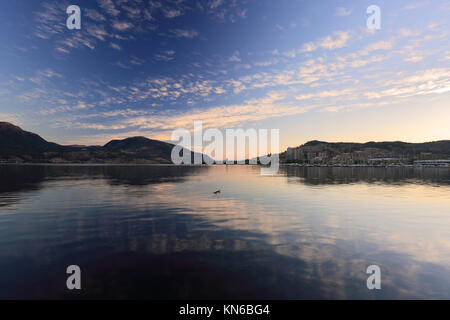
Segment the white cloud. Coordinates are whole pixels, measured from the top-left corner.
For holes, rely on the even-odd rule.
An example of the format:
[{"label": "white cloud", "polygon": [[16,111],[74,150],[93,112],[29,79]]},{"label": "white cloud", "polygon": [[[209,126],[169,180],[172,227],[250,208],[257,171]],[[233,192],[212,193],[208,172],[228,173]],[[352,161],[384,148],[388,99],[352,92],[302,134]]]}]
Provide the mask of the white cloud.
[{"label": "white cloud", "polygon": [[4,113],[0,113],[0,121],[4,121],[12,123],[15,125],[21,125],[21,121],[20,121],[18,116],[16,114]]},{"label": "white cloud", "polygon": [[112,0],[98,0],[100,7],[106,12],[110,15],[114,16],[118,16],[120,13],[120,11],[116,9],[116,8]]},{"label": "white cloud", "polygon": [[347,46],[347,44],[350,39],[350,32],[346,31],[336,31],[331,35],[327,36],[316,41],[311,41],[303,44],[300,49],[288,51],[285,55],[292,58],[296,56],[297,53],[309,53],[315,51],[319,48],[322,48],[328,50],[333,50],[342,48]]},{"label": "white cloud", "polygon": [[273,65],[279,63],[279,60],[277,59],[272,59],[270,60],[258,62],[255,62],[254,65],[258,67],[265,67]]},{"label": "white cloud", "polygon": [[334,33],[334,39],[332,36],[328,36],[319,41],[319,46],[320,46],[325,49],[332,50],[342,48],[346,46],[349,39],[350,39],[350,35],[349,32],[337,31],[335,32]]},{"label": "white cloud", "polygon": [[[139,18],[142,12],[142,10],[141,9],[137,7],[133,7],[125,5],[122,5],[122,7],[127,13],[128,17],[132,19],[136,19]],[[146,14],[145,11],[144,14]]]},{"label": "white cloud", "polygon": [[121,51],[122,49],[118,44],[114,43],[111,42],[109,45],[110,47],[116,50]]},{"label": "white cloud", "polygon": [[239,17],[245,19],[243,18],[247,18],[247,11],[249,10],[245,9],[242,9],[238,11],[237,14]]},{"label": "white cloud", "polygon": [[291,50],[286,52],[285,51],[284,56],[291,58],[295,58],[297,54],[297,51],[295,50]]},{"label": "white cloud", "polygon": [[161,53],[153,55],[155,59],[159,61],[170,61],[174,59],[175,51],[173,50],[167,50]]},{"label": "white cloud", "polygon": [[163,9],[163,14],[164,12],[165,17],[171,19],[182,15],[182,14],[181,10],[177,9]]},{"label": "white cloud", "polygon": [[65,54],[69,54],[70,52],[70,51],[62,47],[57,47],[55,50],[60,53]]},{"label": "white cloud", "polygon": [[296,97],[297,100],[305,100],[315,98],[324,98],[337,97],[350,94],[352,93],[352,90],[348,89],[344,89],[342,90],[332,90],[324,91],[316,93],[303,94]]},{"label": "white cloud", "polygon": [[413,31],[407,28],[400,28],[402,29],[398,30],[398,33],[400,37],[412,37],[420,35],[422,33],[419,31]]},{"label": "white cloud", "polygon": [[422,61],[425,57],[425,55],[423,53],[419,52],[413,52],[409,54],[409,56],[404,59],[404,61],[409,62],[415,63],[418,62]]},{"label": "white cloud", "polygon": [[303,44],[300,50],[300,52],[312,52],[316,50],[317,49],[317,45],[312,42],[308,42],[308,43]]},{"label": "white cloud", "polygon": [[97,10],[86,8],[84,11],[87,17],[91,18],[91,19],[96,21],[99,22],[104,21],[106,20],[105,16],[96,11]]},{"label": "white cloud", "polygon": [[370,99],[379,99],[387,97],[398,97],[402,98],[407,97],[422,95],[445,93],[450,90],[450,69],[446,68],[436,68],[432,69],[428,69],[419,71],[412,75],[406,76],[402,73],[398,74],[396,79],[385,81],[385,85],[387,89],[376,91],[369,91],[364,93],[365,96]]},{"label": "white cloud", "polygon": [[235,52],[228,60],[231,62],[241,62],[240,54],[239,51],[235,51]]},{"label": "white cloud", "polygon": [[101,41],[106,41],[106,37],[110,36],[109,35],[103,28],[103,27],[93,25],[88,27],[87,29],[87,33],[97,39]]},{"label": "white cloud", "polygon": [[199,34],[196,30],[190,29],[175,29],[171,30],[171,32],[172,34],[179,38],[193,38],[198,36]]},{"label": "white cloud", "polygon": [[210,0],[209,7],[212,9],[214,9],[222,5],[223,4],[223,0],[212,0],[211,2]]},{"label": "white cloud", "polygon": [[352,9],[347,9],[343,7],[337,7],[335,10],[335,16],[338,16],[343,17],[348,16],[352,13]]},{"label": "white cloud", "polygon": [[112,25],[113,28],[120,31],[124,31],[129,29],[133,27],[132,23],[124,21],[114,21]]},{"label": "white cloud", "polygon": [[141,65],[145,63],[145,60],[139,58],[135,56],[132,56],[129,62],[130,64],[135,65]]},{"label": "white cloud", "polygon": [[404,7],[402,8],[405,10],[414,10],[422,7],[428,5],[429,2],[427,1],[423,1],[421,2],[411,3]]}]

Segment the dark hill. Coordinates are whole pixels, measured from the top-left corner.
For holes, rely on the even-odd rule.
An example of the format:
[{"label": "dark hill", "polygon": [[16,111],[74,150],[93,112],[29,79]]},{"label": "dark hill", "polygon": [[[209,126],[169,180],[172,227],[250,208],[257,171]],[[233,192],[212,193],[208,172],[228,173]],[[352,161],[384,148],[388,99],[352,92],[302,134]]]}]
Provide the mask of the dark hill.
[{"label": "dark hill", "polygon": [[[102,151],[112,154],[120,155],[124,162],[133,161],[132,159],[141,159],[139,160],[150,159],[155,160],[159,163],[172,163],[171,156],[173,146],[175,145],[157,140],[150,139],[140,136],[136,137],[132,137],[121,140],[112,140],[102,147]],[[194,152],[184,149],[191,154],[191,161],[193,164],[194,158]]]},{"label": "dark hill", "polygon": [[356,143],[350,142],[328,142],[313,140],[295,148],[290,148],[279,156],[284,161],[312,161],[327,162],[354,161],[354,163],[366,163],[369,159],[382,158],[387,158],[406,159],[410,164],[414,160],[425,160],[450,159],[450,140],[446,140],[421,143],[409,143],[400,141]]},{"label": "dark hill", "polygon": [[299,147],[307,147],[325,151],[328,150],[333,150],[337,152],[352,152],[364,150],[369,148],[383,150],[390,152],[409,154],[429,153],[450,154],[450,140],[445,140],[421,143],[409,143],[400,141],[386,142],[373,142],[373,141],[365,143],[339,142],[327,142],[314,140],[306,143]]},{"label": "dark hill", "polygon": [[26,154],[36,156],[44,152],[65,150],[68,147],[62,147],[57,144],[49,142],[39,136],[39,135],[23,130],[19,127],[7,122],[0,122],[0,155],[9,155],[18,156]]},{"label": "dark hill", "polygon": [[47,149],[55,146],[49,143],[38,135],[33,133],[29,132],[23,130],[19,127],[7,122],[0,122],[0,146],[3,148],[10,148],[15,149],[26,148]]},{"label": "dark hill", "polygon": [[168,143],[156,140],[149,139],[144,137],[133,137],[120,140],[113,140],[104,145],[103,148],[110,151],[129,151],[136,152],[140,151],[151,152],[164,152],[171,151],[173,145]]},{"label": "dark hill", "polygon": [[[174,146],[173,144],[168,143],[143,137],[134,137],[121,140],[112,140],[102,147],[98,146],[62,146],[55,143],[48,142],[36,134],[25,131],[18,127],[6,122],[0,122],[0,160],[10,162],[32,162],[73,163],[159,163],[168,164],[172,163],[171,158],[171,153]],[[185,151],[190,153],[193,160],[193,153],[188,150]]]}]

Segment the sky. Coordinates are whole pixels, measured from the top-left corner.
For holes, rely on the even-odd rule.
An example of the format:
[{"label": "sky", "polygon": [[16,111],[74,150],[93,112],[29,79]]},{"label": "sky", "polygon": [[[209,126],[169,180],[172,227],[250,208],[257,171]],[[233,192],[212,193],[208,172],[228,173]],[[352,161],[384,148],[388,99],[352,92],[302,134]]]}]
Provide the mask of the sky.
[{"label": "sky", "polygon": [[[280,129],[280,149],[296,146],[311,140],[366,142],[399,140],[417,142],[450,139],[450,1],[405,1],[229,0],[82,0],[60,1],[16,0],[0,2],[0,121],[9,121],[50,141],[66,144],[103,144],[112,139],[140,136],[168,141],[174,129],[192,129],[194,120],[202,121],[204,128]],[[68,5],[78,5],[81,10],[81,30],[69,30],[66,25]],[[369,30],[365,24],[369,16],[366,10],[372,4],[381,8],[381,29]]]}]

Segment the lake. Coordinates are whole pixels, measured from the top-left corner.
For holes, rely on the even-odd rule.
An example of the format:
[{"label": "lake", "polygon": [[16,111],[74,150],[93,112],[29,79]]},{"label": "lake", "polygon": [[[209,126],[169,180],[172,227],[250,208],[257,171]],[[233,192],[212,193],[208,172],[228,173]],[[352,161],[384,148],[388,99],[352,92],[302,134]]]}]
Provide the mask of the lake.
[{"label": "lake", "polygon": [[[261,176],[259,166],[170,166],[0,165],[0,299],[414,299],[425,298],[450,299],[450,168],[323,168],[281,167],[277,176]],[[82,276],[82,289],[69,291],[66,286],[66,268],[70,265],[79,265]],[[381,290],[369,290],[366,285],[368,265],[378,265],[381,271]]]}]

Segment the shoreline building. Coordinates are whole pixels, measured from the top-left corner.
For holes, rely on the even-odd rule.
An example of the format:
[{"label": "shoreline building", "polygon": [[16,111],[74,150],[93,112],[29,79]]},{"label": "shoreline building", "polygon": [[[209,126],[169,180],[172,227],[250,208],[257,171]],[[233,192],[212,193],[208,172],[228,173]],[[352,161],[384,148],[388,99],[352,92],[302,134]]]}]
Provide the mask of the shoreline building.
[{"label": "shoreline building", "polygon": [[446,167],[450,168],[450,160],[447,160],[443,159],[441,160],[418,160],[414,161],[414,166],[419,167]]}]

